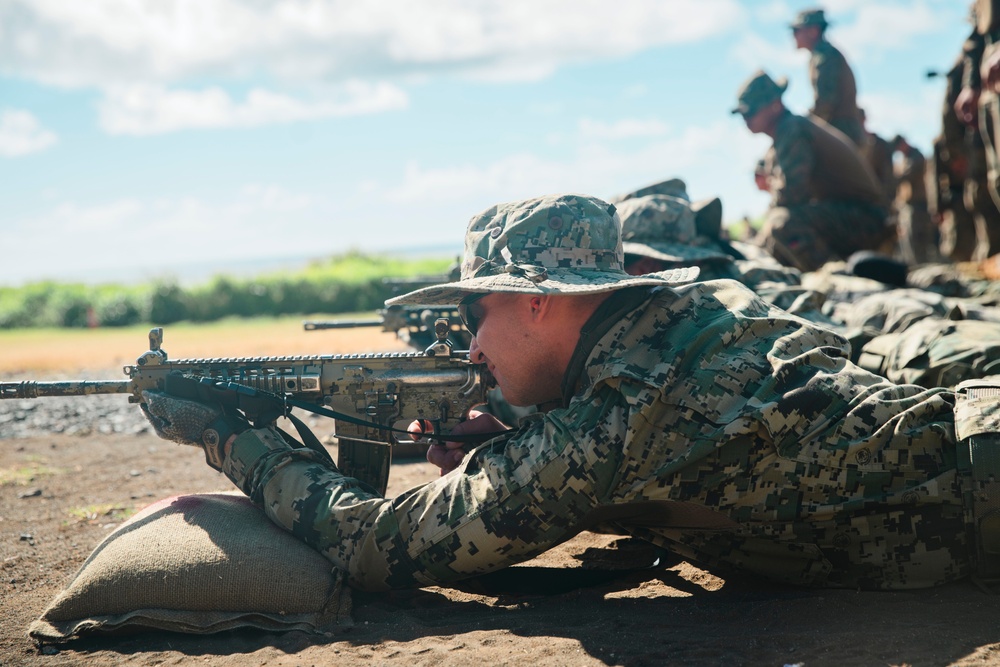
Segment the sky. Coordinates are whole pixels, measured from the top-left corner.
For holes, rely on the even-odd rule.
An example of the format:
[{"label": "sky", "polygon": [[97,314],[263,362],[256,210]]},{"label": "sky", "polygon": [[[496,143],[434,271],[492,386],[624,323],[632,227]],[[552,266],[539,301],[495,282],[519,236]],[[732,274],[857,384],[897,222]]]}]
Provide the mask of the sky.
[{"label": "sky", "polygon": [[[812,105],[806,51],[796,51],[788,25],[797,12],[817,4],[790,0],[285,0],[0,0],[0,285],[18,285],[43,279],[134,282],[167,275],[182,279],[210,267],[268,267],[352,251],[459,255],[468,218],[497,203],[564,191],[609,197],[667,178],[682,177],[693,200],[719,196],[727,223],[761,215],[769,199],[753,186],[752,169],[771,143],[730,113],[739,87],[758,69],[790,79],[785,105],[802,114]],[[900,133],[926,153],[940,128],[944,82],[925,73],[951,67],[970,28],[965,0],[827,0],[828,39],[843,51],[854,70],[869,129],[888,138]]]}]

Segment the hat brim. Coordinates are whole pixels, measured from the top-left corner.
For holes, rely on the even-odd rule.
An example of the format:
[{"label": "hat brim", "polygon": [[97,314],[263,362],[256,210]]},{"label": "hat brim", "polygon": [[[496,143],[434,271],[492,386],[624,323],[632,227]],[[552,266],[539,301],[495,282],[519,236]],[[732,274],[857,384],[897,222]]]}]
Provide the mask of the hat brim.
[{"label": "hat brim", "polygon": [[731,257],[722,251],[717,249],[681,244],[667,243],[647,244],[631,242],[624,242],[623,247],[625,255],[636,255],[653,258],[661,261],[676,262],[699,261],[713,259],[731,259]]},{"label": "hat brim", "polygon": [[696,280],[700,269],[696,267],[683,267],[665,271],[631,277],[628,273],[603,270],[567,269],[549,269],[547,279],[537,283],[524,277],[512,274],[488,275],[420,289],[387,300],[385,305],[453,305],[472,294],[487,294],[497,292],[510,293],[568,295],[594,294],[641,286],[667,286],[685,284]]},{"label": "hat brim", "polygon": [[797,22],[789,24],[789,28],[792,30],[796,30],[813,26],[824,28],[828,27],[830,25],[829,22]]}]

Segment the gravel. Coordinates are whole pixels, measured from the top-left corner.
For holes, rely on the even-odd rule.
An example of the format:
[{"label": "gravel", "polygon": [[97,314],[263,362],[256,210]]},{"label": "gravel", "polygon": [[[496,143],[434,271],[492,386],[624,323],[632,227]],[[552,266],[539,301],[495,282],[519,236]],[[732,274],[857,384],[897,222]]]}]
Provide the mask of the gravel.
[{"label": "gravel", "polygon": [[12,399],[0,401],[0,439],[36,437],[42,432],[49,432],[85,436],[93,434],[138,434],[152,432],[152,428],[137,405],[129,403],[125,394],[112,395],[95,395],[75,397],[54,397],[34,399]]}]

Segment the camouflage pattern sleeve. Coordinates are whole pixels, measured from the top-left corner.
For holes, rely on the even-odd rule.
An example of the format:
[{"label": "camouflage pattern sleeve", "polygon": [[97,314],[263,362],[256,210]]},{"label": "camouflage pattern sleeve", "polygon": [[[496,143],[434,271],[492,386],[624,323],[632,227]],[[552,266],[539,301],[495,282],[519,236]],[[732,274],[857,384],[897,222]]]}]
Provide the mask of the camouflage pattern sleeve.
[{"label": "camouflage pattern sleeve", "polygon": [[815,161],[813,150],[802,118],[787,112],[779,121],[774,144],[774,156],[775,176],[772,180],[772,207],[784,207],[807,203],[811,197],[810,183]]},{"label": "camouflage pattern sleeve", "polygon": [[829,46],[827,42],[820,42],[812,55],[810,62],[810,74],[815,94],[814,106],[810,113],[828,122],[834,118],[835,112],[841,103],[839,99],[843,64],[841,59],[835,57],[829,48],[824,48],[824,44]]},{"label": "camouflage pattern sleeve", "polygon": [[526,419],[521,431],[511,440],[490,442],[469,453],[460,469],[390,500],[318,461],[303,460],[292,450],[260,457],[254,436],[241,436],[233,446],[234,457],[245,447],[256,462],[243,466],[245,483],[237,482],[272,520],[319,551],[347,575],[352,587],[372,590],[441,584],[492,571],[529,559],[577,533],[589,512],[604,503],[618,473],[624,425],[629,421],[620,396],[608,388],[585,403]]}]

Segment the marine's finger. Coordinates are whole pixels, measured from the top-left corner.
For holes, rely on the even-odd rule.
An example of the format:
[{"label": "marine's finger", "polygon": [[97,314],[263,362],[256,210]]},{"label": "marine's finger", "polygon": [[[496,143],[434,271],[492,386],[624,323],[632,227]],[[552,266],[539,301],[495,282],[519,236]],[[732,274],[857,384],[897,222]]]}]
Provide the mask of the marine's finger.
[{"label": "marine's finger", "polygon": [[455,469],[461,462],[465,455],[464,450],[458,449],[449,449],[440,445],[432,445],[428,448],[427,455],[427,461],[440,468],[442,475]]},{"label": "marine's finger", "polygon": [[414,420],[408,425],[407,430],[409,433],[409,437],[414,441],[420,441],[425,435],[434,433],[433,424],[428,420]]}]

